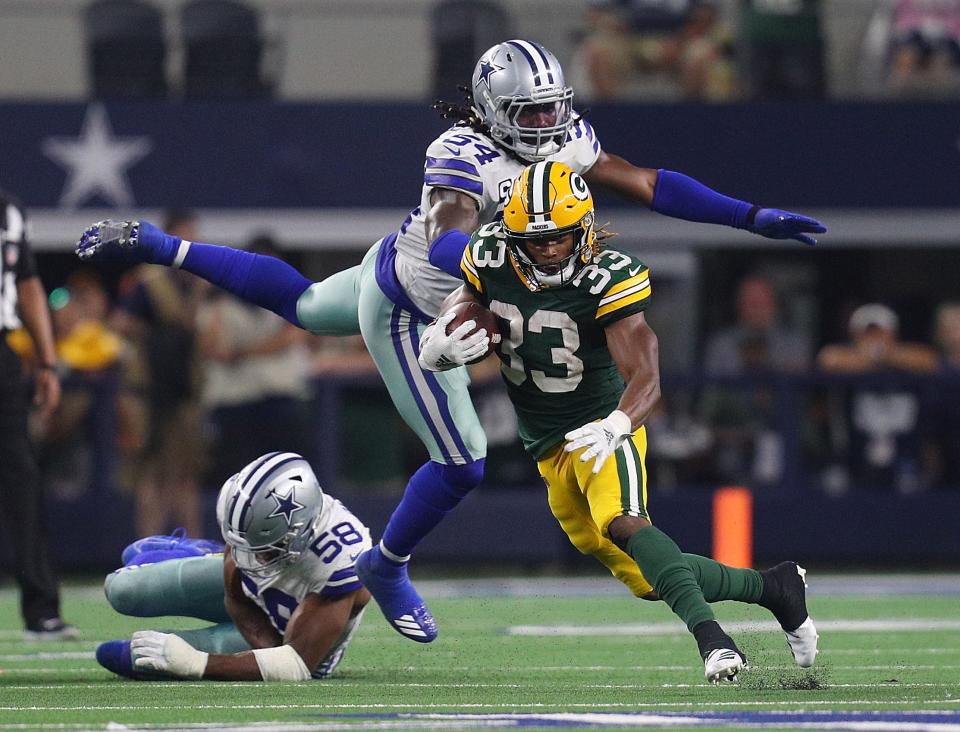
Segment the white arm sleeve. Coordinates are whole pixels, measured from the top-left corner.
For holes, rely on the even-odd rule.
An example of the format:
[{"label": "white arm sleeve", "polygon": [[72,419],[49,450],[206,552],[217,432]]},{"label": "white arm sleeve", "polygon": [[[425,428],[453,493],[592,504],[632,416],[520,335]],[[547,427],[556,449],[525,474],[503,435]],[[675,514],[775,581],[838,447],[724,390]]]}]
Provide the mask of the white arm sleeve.
[{"label": "white arm sleeve", "polygon": [[308,681],[311,677],[311,673],[296,650],[291,645],[283,645],[275,647],[255,650],[253,652],[263,680],[268,681]]}]

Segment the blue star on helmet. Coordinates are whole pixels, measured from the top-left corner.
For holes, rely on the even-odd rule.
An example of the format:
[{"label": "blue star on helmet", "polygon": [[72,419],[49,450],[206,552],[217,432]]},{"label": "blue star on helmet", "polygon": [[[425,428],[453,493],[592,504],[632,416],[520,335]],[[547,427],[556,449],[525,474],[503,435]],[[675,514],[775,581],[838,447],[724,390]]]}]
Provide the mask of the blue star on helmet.
[{"label": "blue star on helmet", "polygon": [[267,517],[270,518],[283,515],[288,524],[292,524],[292,516],[296,511],[306,508],[295,500],[295,489],[292,487],[286,496],[279,496],[276,490],[272,492],[271,497],[276,501],[277,505],[273,512]]},{"label": "blue star on helmet", "polygon": [[482,59],[480,63],[479,81],[482,81],[486,86],[489,92],[490,88],[490,84],[489,77],[496,72],[504,69],[504,67],[494,64],[491,60]]}]

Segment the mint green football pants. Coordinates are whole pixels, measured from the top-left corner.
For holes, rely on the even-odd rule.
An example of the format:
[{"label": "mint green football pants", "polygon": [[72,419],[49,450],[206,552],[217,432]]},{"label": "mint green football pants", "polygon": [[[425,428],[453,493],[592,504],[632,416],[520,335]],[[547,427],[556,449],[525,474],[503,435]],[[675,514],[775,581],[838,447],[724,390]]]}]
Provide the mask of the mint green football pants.
[{"label": "mint green football pants", "polygon": [[194,618],[215,624],[199,629],[170,631],[187,641],[196,649],[210,653],[236,653],[251,649],[249,645],[232,623],[224,605],[223,555],[219,553],[166,561],[138,566],[124,567],[108,575],[105,581],[104,591],[110,605],[121,614],[137,617],[153,617],[170,616]]},{"label": "mint green football pants", "polygon": [[297,304],[298,317],[305,328],[314,334],[343,336],[361,334],[395,405],[404,420],[427,447],[431,460],[448,465],[465,464],[486,457],[486,439],[468,392],[469,377],[464,367],[438,373],[423,371],[417,362],[420,338],[425,325],[412,314],[386,297],[376,281],[376,256],[381,242],[376,242],[360,264],[314,284],[301,297]]}]

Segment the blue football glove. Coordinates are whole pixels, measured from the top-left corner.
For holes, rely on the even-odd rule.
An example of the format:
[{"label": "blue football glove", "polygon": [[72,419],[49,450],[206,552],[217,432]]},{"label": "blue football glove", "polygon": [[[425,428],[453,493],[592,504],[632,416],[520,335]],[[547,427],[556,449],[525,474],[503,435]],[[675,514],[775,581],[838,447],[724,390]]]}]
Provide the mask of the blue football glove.
[{"label": "blue football glove", "polygon": [[815,245],[818,241],[807,233],[826,233],[826,227],[817,220],[799,214],[772,208],[761,208],[756,211],[754,221],[746,226],[747,230],[765,237],[775,239],[794,239],[809,245]]},{"label": "blue football glove", "polygon": [[75,250],[79,258],[85,260],[94,257],[112,260],[145,262],[170,266],[174,261],[182,239],[166,234],[158,228],[147,222],[104,220],[92,225],[84,231],[76,246]]}]

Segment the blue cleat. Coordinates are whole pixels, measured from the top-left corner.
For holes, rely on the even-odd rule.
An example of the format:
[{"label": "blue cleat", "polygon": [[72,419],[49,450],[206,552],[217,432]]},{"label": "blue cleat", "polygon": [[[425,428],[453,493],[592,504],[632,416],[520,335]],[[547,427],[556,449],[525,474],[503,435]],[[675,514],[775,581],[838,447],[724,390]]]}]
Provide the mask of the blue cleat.
[{"label": "blue cleat", "polygon": [[102,643],[98,646],[95,653],[97,662],[106,669],[117,675],[136,680],[152,680],[169,678],[171,677],[155,672],[138,671],[133,665],[130,641],[114,640]]},{"label": "blue cleat", "polygon": [[171,559],[190,557],[222,552],[225,546],[212,540],[187,538],[185,529],[179,527],[170,535],[156,535],[142,538],[128,545],[122,552],[121,561],[124,566],[131,566],[154,563]]},{"label": "blue cleat", "polygon": [[420,643],[429,643],[436,639],[438,631],[435,619],[409,580],[407,572],[407,565],[394,563],[384,557],[378,545],[364,552],[356,559],[355,566],[359,579],[370,592],[380,607],[385,617],[392,627],[405,637]]}]

